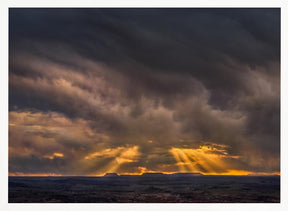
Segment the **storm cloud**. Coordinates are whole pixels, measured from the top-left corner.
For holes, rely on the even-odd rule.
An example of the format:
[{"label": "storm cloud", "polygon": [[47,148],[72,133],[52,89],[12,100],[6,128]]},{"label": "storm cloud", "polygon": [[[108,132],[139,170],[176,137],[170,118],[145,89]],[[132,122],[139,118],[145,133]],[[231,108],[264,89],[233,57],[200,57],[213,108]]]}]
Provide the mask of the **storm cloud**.
[{"label": "storm cloud", "polygon": [[109,172],[127,173],[197,171],[208,174],[259,173],[269,173],[280,172],[280,9],[269,8],[253,9],[200,9],[184,8],[172,9],[150,8],[70,9],[10,8],[9,13],[9,173],[14,174],[36,174],[51,173],[65,175],[100,175]]}]

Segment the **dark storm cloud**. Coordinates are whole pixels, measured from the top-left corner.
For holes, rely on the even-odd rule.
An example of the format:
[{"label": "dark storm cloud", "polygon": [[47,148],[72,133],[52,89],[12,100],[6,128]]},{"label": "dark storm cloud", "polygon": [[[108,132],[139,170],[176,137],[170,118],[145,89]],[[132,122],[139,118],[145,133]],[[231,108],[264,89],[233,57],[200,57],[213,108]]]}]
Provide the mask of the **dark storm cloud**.
[{"label": "dark storm cloud", "polygon": [[[79,163],[85,154],[96,152],[106,148],[117,151],[123,169],[160,169],[164,167],[173,171],[173,158],[169,152],[170,147],[197,148],[202,144],[208,142],[230,146],[226,153],[240,157],[237,161],[233,157],[231,163],[243,169],[243,162],[248,168],[244,170],[261,171],[266,156],[271,161],[264,171],[279,170],[280,121],[280,9],[265,9],[9,9],[9,108],[12,115],[25,116],[32,112],[38,115],[31,122],[49,122],[49,114],[53,111],[65,116],[68,122],[83,125],[95,133],[95,142],[84,132],[75,138],[63,132],[65,123],[60,126],[61,133],[49,130],[38,129],[32,133],[29,125],[19,130],[10,126],[10,134],[17,133],[29,136],[31,145],[25,146],[29,141],[14,136],[10,136],[10,144],[17,152],[17,142],[23,143],[26,148],[39,152],[39,156],[50,156],[57,150],[52,147],[50,151],[45,148],[45,144],[39,146],[39,136],[46,140],[52,137],[60,147],[71,163]],[[77,172],[96,173],[95,168],[102,169],[106,165],[116,170],[117,164],[112,155],[104,160],[90,165],[86,164],[84,169]],[[134,149],[135,159],[130,161],[121,155],[122,150],[128,150],[134,146],[138,146],[137,150]],[[71,152],[80,148],[79,155]],[[51,128],[52,123],[42,127]],[[19,161],[10,159],[15,165]],[[99,133],[108,138],[99,137]],[[200,169],[205,167],[198,164]]]},{"label": "dark storm cloud", "polygon": [[[161,71],[167,74],[173,72],[191,75],[201,80],[213,93],[210,101],[220,107],[227,106],[230,97],[241,90],[249,93],[249,87],[242,86],[245,82],[245,73],[250,70],[245,66],[239,66],[238,63],[254,67],[258,65],[264,66],[270,62],[279,62],[279,55],[280,51],[279,40],[280,23],[277,9],[231,9],[227,10],[217,9],[208,10],[154,9],[135,10],[99,9],[79,10],[75,9],[63,10],[59,9],[52,11],[48,9],[37,10],[29,9],[15,9],[10,12],[10,25],[11,53],[13,57],[13,45],[22,46],[27,50],[41,55],[37,41],[41,43],[55,43],[64,47],[67,46],[84,56],[97,61],[102,61],[112,65],[116,65],[118,71],[122,71],[134,80],[139,81],[149,87],[154,84],[160,84],[152,91],[167,90],[167,86],[162,86],[155,78],[150,76],[149,72]],[[55,61],[67,63],[64,56],[49,52],[41,56],[46,56]],[[175,88],[177,93],[179,84],[174,82],[169,90]],[[119,69],[119,63],[123,65]]]}]

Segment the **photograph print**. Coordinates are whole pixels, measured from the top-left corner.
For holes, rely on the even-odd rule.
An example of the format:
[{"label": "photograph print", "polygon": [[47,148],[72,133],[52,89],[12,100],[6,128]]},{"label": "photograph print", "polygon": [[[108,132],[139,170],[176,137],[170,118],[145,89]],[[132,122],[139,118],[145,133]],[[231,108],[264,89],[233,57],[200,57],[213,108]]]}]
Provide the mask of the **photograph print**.
[{"label": "photograph print", "polygon": [[280,203],[280,8],[9,8],[9,180],[8,185],[9,203]]}]

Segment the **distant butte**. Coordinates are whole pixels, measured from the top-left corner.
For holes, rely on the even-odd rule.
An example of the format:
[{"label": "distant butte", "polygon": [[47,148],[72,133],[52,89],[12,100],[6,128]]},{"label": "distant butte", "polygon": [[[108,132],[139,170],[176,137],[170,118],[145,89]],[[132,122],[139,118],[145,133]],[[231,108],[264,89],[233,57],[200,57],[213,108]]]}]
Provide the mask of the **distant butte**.
[{"label": "distant butte", "polygon": [[106,177],[115,177],[120,176],[116,173],[107,173],[103,176]]},{"label": "distant butte", "polygon": [[172,174],[172,176],[201,176],[204,174],[198,173],[176,173]]}]

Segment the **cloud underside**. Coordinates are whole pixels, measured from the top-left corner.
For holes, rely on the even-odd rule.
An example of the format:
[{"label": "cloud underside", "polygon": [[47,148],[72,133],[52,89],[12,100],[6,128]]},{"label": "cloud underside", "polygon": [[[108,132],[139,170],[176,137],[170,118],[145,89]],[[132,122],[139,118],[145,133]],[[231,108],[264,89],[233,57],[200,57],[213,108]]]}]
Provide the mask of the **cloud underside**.
[{"label": "cloud underside", "polygon": [[122,174],[140,174],[144,172],[200,172],[204,174],[225,174],[272,173],[280,171],[280,37],[279,9],[116,9],[10,9],[9,26],[9,169],[10,175],[102,175],[108,172],[116,172]]}]

